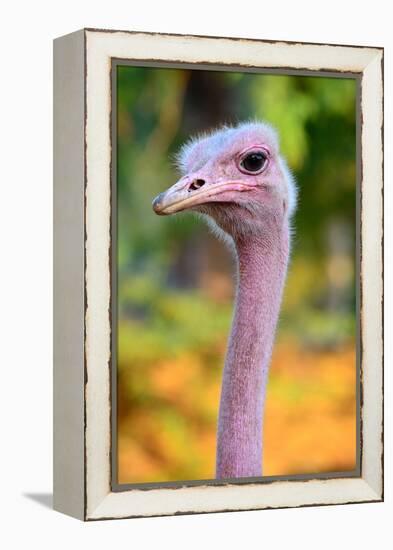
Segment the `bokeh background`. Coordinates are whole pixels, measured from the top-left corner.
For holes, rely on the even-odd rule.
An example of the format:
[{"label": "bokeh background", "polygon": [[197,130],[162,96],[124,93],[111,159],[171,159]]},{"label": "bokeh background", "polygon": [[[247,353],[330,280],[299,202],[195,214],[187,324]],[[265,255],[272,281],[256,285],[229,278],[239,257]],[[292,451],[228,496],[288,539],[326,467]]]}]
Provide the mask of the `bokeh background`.
[{"label": "bokeh background", "polygon": [[216,241],[201,221],[188,212],[171,217],[156,217],[151,208],[152,198],[179,178],[171,159],[182,143],[194,133],[252,118],[260,118],[273,124],[279,131],[282,151],[298,181],[299,202],[294,224],[293,252],[270,372],[264,427],[264,476],[353,470],[356,466],[356,294],[355,290],[356,84],[355,79],[308,76],[265,75],[253,73],[118,66],[117,81],[118,271],[118,483],[208,479],[214,477],[216,429],[221,378],[234,293],[232,260],[222,244]]}]

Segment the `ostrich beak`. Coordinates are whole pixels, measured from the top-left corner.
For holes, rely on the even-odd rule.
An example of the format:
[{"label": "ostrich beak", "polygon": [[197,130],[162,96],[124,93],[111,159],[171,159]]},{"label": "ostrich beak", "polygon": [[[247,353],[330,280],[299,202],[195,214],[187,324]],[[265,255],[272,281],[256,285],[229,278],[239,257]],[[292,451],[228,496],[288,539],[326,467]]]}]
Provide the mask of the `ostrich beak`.
[{"label": "ostrich beak", "polygon": [[183,178],[166,190],[154,198],[152,205],[154,212],[159,215],[168,215],[176,212],[180,210],[179,205],[180,204],[189,197],[188,188],[187,182],[188,182],[187,178]]},{"label": "ostrich beak", "polygon": [[216,201],[215,197],[220,194],[229,191],[245,191],[250,189],[250,185],[245,184],[241,182],[233,182],[223,181],[211,183],[200,177],[186,176],[165,191],[159,194],[153,201],[152,206],[155,213],[159,215],[168,215],[188,209],[196,206],[202,204]]}]

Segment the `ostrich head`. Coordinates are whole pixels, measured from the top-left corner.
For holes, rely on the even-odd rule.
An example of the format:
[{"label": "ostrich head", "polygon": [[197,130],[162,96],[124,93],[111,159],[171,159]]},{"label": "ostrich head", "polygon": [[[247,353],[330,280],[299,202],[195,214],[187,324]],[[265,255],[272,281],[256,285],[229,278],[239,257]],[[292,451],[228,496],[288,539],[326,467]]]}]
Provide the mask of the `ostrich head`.
[{"label": "ostrich head", "polygon": [[182,177],[179,181],[155,198],[153,202],[153,210],[160,215],[167,215],[186,210],[192,210],[208,216],[209,220],[236,241],[252,234],[270,232],[272,222],[280,225],[292,215],[296,201],[296,192],[294,182],[284,160],[280,155],[277,134],[271,127],[263,123],[255,122],[241,124],[235,127],[225,127],[211,134],[198,137],[185,144],[180,151],[177,158]]}]

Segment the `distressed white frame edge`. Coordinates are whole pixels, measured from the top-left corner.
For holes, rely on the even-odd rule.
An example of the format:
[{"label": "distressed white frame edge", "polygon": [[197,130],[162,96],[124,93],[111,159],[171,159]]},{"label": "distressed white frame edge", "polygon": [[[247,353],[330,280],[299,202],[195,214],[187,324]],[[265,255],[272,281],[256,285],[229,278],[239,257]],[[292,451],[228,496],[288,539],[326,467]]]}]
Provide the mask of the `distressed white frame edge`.
[{"label": "distressed white frame edge", "polygon": [[84,31],[79,31],[54,41],[54,152],[54,233],[53,237],[54,249],[54,314],[53,425],[53,485],[54,495],[53,504],[55,509],[81,519],[85,519],[84,394],[84,256],[85,252],[84,233],[85,108],[84,79]]},{"label": "distressed white frame edge", "polygon": [[[86,80],[86,158],[85,229],[86,233],[85,268],[86,281],[85,354],[87,382],[85,388],[85,471],[84,520],[97,519],[209,512],[371,501],[380,501],[383,497],[383,434],[382,283],[382,133],[383,109],[382,70],[383,49],[378,48],[265,42],[235,39],[85,30]],[[110,72],[112,58],[175,61],[299,69],[362,72],[362,131],[361,140],[363,153],[362,180],[362,297],[362,368],[363,382],[362,477],[303,481],[277,481],[266,484],[185,487],[176,489],[161,488],[146,490],[132,489],[120,492],[111,492],[110,443],[110,280],[109,266],[110,232],[110,115],[111,105]]]}]

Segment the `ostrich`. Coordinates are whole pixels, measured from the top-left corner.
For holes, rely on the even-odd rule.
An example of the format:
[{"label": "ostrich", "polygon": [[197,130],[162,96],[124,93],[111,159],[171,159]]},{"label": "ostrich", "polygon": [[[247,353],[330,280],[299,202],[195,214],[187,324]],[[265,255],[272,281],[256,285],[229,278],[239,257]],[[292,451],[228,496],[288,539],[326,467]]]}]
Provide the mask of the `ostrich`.
[{"label": "ostrich", "polygon": [[234,127],[224,127],[215,132],[194,138],[183,146],[177,157],[178,165],[184,177],[153,200],[153,208],[156,214],[167,215],[186,210],[196,211],[205,218],[218,236],[223,238],[234,250],[237,263],[237,288],[232,325],[223,374],[217,435],[216,479],[262,476],[262,423],[268,370],[287,268],[290,246],[290,219],[296,205],[296,189],[294,181],[279,151],[277,133],[268,125],[261,122],[247,122]]}]

